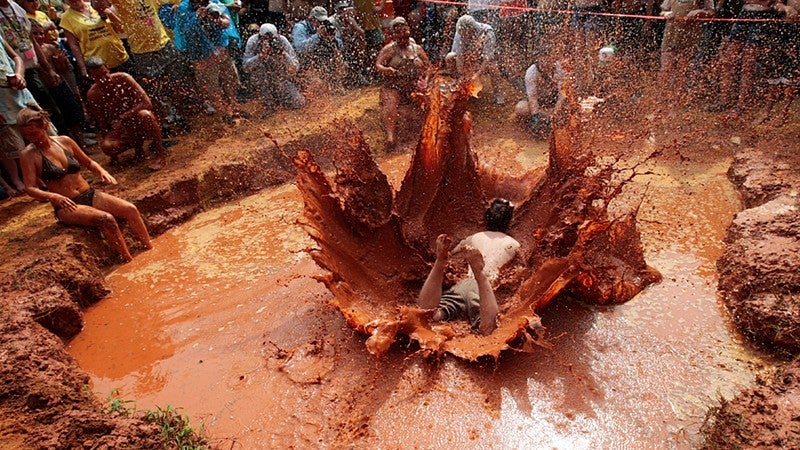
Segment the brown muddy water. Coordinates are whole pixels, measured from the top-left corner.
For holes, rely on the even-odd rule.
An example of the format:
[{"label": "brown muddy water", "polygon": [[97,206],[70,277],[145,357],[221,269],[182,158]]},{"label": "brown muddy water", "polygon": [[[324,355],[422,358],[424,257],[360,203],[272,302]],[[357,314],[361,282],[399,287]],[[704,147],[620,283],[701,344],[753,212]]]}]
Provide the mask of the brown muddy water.
[{"label": "brown muddy water", "polygon": [[[92,389],[102,400],[115,388],[140,409],[171,404],[204,425],[213,442],[223,448],[323,447],[436,448],[446,446],[469,448],[689,448],[698,442],[700,425],[709,406],[753,383],[756,371],[768,362],[747,350],[732,330],[717,295],[715,261],[722,251],[723,232],[740,206],[738,197],[724,175],[731,159],[720,154],[687,163],[659,159],[646,166],[653,174],[638,177],[619,204],[643,201],[638,215],[647,262],[664,274],[664,281],[647,289],[627,304],[611,307],[595,307],[569,301],[553,304],[542,315],[554,347],[531,354],[504,353],[496,365],[478,366],[447,357],[440,363],[423,361],[401,345],[379,360],[365,352],[364,337],[355,334],[326,302],[330,294],[312,278],[321,271],[301,249],[314,244],[296,224],[302,210],[300,195],[292,184],[275,188],[202,214],[154,240],[155,248],[107,276],[114,293],[87,311],[85,330],[70,344],[70,351],[92,378]],[[546,163],[546,145],[493,142],[493,148],[512,148],[508,151],[479,151],[481,158],[512,170],[541,166]],[[380,163],[396,187],[410,159],[397,155]]]}]

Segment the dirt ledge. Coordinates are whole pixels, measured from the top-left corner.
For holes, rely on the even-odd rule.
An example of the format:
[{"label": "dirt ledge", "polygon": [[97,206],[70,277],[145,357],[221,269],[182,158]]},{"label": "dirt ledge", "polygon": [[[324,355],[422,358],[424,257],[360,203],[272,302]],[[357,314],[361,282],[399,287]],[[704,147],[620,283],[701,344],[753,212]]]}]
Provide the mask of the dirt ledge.
[{"label": "dirt ledge", "polygon": [[[3,449],[160,448],[159,429],[143,420],[104,413],[103,407],[85,388],[91,379],[65,350],[65,342],[76,335],[83,326],[83,308],[96,302],[108,293],[103,273],[120,262],[96,231],[60,225],[53,221],[51,208],[23,197],[4,204],[0,211],[0,239],[5,241],[0,269],[0,433]],[[264,188],[287,182],[295,176],[288,157],[303,148],[327,160],[318,150],[336,126],[327,118],[343,116],[358,123],[369,119],[370,105],[364,106],[366,95],[357,95],[342,109],[321,108],[304,120],[285,116],[279,121],[229,128],[216,124],[199,124],[204,132],[186,137],[173,149],[170,169],[152,174],[138,164],[114,169],[119,186],[101,186],[104,191],[120,195],[136,204],[154,237],[219,202],[237,199]],[[107,163],[103,155],[94,155],[103,164]],[[269,136],[262,129],[271,129]]]},{"label": "dirt ledge", "polygon": [[742,333],[765,350],[792,361],[778,366],[773,374],[759,380],[758,386],[742,392],[730,401],[722,400],[720,406],[710,410],[703,428],[705,449],[751,448],[800,448],[800,360],[796,357],[800,352],[800,273],[796,270],[800,262],[800,199],[797,194],[800,187],[800,157],[788,134],[761,140],[756,147],[745,148],[737,153],[727,175],[740,192],[746,209],[736,215],[725,236],[726,250],[717,263],[720,278],[719,287],[734,323]]}]

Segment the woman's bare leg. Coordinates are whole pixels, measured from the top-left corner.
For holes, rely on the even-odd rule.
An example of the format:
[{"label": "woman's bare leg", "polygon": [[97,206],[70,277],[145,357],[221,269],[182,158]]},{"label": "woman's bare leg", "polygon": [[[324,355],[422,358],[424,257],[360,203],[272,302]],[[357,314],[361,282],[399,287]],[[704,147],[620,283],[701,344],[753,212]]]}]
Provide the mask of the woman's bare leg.
[{"label": "woman's bare leg", "polygon": [[99,227],[107,242],[128,262],[132,260],[131,256],[115,218],[112,214],[95,208],[83,205],[78,205],[76,209],[70,211],[62,209],[57,212],[57,216],[59,220],[66,224]]},{"label": "woman's bare leg", "polygon": [[397,91],[390,89],[382,88],[380,92],[381,116],[385,131],[385,146],[390,149],[396,144],[396,126],[398,118],[398,107],[400,100],[400,95]]},{"label": "woman's bare leg", "polygon": [[93,205],[96,209],[107,212],[116,217],[120,217],[128,222],[134,235],[147,249],[151,249],[152,245],[149,234],[138,210],[134,204],[114,196],[100,192],[96,192],[95,195]]}]

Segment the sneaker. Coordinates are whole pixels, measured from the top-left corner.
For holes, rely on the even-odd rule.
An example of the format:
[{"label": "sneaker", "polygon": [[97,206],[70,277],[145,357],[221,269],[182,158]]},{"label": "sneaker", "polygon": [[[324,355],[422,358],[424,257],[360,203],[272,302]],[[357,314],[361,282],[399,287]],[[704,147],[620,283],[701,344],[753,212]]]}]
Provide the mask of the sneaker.
[{"label": "sneaker", "polygon": [[84,142],[87,147],[90,147],[94,146],[98,144],[98,142],[97,140],[92,138],[85,135],[84,136]]},{"label": "sneaker", "polygon": [[205,112],[209,115],[213,115],[217,112],[216,110],[210,102],[206,101],[205,103],[204,101],[204,106]]}]

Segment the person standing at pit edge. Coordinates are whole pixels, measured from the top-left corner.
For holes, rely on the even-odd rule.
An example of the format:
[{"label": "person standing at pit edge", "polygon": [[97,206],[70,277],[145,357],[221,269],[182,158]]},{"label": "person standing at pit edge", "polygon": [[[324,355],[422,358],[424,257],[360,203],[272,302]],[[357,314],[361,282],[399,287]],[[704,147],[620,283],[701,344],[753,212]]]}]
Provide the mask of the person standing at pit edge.
[{"label": "person standing at pit edge", "polygon": [[154,111],[165,125],[174,124],[183,130],[188,130],[188,126],[175,107],[182,105],[188,93],[183,89],[191,78],[189,61],[175,48],[158,15],[159,4],[154,0],[110,0],[123,24],[133,57],[134,75],[154,100]]}]

